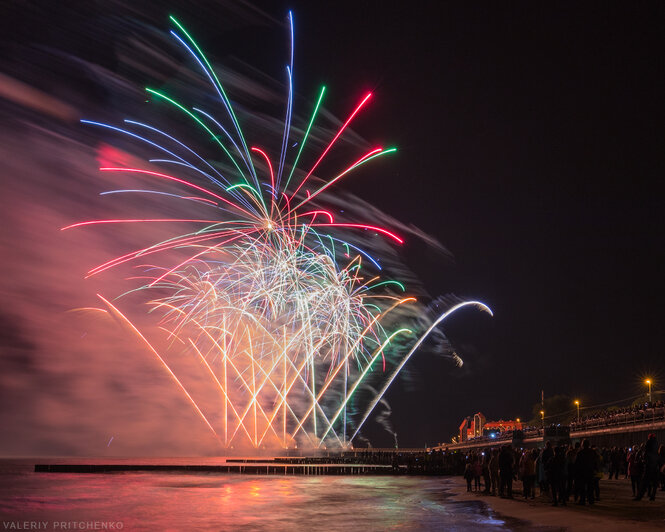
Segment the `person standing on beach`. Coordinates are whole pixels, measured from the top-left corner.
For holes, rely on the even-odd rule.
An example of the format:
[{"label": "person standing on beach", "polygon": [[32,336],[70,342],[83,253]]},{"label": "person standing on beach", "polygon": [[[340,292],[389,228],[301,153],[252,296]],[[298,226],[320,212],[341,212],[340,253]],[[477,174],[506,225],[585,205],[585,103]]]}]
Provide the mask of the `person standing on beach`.
[{"label": "person standing on beach", "polygon": [[579,493],[579,500],[577,504],[585,506],[587,499],[590,505],[594,504],[594,477],[597,460],[596,452],[590,448],[590,443],[588,439],[585,439],[582,444],[582,449],[578,452],[575,464],[576,479],[577,489]]},{"label": "person standing on beach", "polygon": [[665,491],[665,445],[661,444],[658,452],[660,459],[659,458],[660,476],[660,487],[661,491]]},{"label": "person standing on beach", "polygon": [[576,461],[578,453],[581,449],[581,442],[579,441],[575,443],[574,450],[574,460],[573,469],[574,473],[573,484],[573,491],[574,501],[577,502],[579,498],[580,494],[580,487],[578,483],[578,477]]},{"label": "person standing on beach", "polygon": [[523,494],[526,500],[528,493],[528,481],[526,481],[525,468],[525,457],[528,451],[523,451],[521,456],[517,464],[518,474],[518,478],[522,481],[523,487]]},{"label": "person standing on beach", "polygon": [[477,456],[473,463],[474,483],[474,491],[480,491],[481,483],[480,479],[482,474],[482,465],[481,456]]},{"label": "person standing on beach", "polygon": [[541,485],[541,493],[545,493],[549,491],[549,481],[547,473],[549,465],[550,460],[553,460],[554,454],[551,441],[547,441],[545,446],[542,451],[540,457],[541,464],[543,469],[543,481]]},{"label": "person standing on beach", "polygon": [[471,492],[472,490],[472,482],[474,473],[473,472],[473,465],[470,460],[468,460],[465,466],[464,473],[463,475],[466,481],[467,485],[467,492]]},{"label": "person standing on beach", "polygon": [[551,487],[553,505],[557,507],[559,503],[566,506],[565,493],[565,479],[566,469],[565,448],[560,446],[555,449],[553,458],[548,462],[547,473],[549,483]]},{"label": "person standing on beach", "polygon": [[504,498],[504,492],[507,498],[513,498],[512,493],[513,472],[514,464],[514,455],[509,445],[504,445],[499,455],[499,470],[500,482],[499,495]]},{"label": "person standing on beach", "polygon": [[591,447],[595,453],[596,457],[596,461],[594,467],[593,485],[594,493],[594,500],[599,502],[600,498],[600,481],[603,476],[603,457],[601,453],[595,445]]},{"label": "person standing on beach", "polygon": [[637,496],[639,489],[639,485],[642,473],[643,473],[643,465],[642,458],[639,454],[640,450],[639,446],[635,446],[629,451],[627,463],[628,461],[627,471],[631,481],[631,488],[633,497]]},{"label": "person standing on beach", "polygon": [[490,494],[491,486],[490,468],[489,467],[490,459],[490,455],[489,451],[483,453],[482,473],[484,486],[483,494]]},{"label": "person standing on beach", "polygon": [[644,473],[641,481],[639,493],[634,500],[641,500],[645,493],[647,493],[651,501],[654,501],[657,488],[660,469],[660,457],[658,453],[658,442],[654,433],[650,433],[644,448]]},{"label": "person standing on beach", "polygon": [[565,497],[567,502],[573,492],[574,481],[575,475],[575,460],[578,448],[570,445],[566,453],[566,463],[567,473],[566,492]]},{"label": "person standing on beach", "polygon": [[491,494],[496,496],[499,488],[499,451],[496,449],[492,449],[492,456],[489,463],[490,476],[491,480]]},{"label": "person standing on beach", "polygon": [[535,459],[532,450],[525,450],[520,462],[520,472],[523,484],[523,493],[525,500],[530,496],[532,500],[535,495]]},{"label": "person standing on beach", "polygon": [[615,480],[618,480],[622,460],[621,453],[621,449],[615,446],[610,452],[609,469],[609,473],[608,480],[610,480],[614,477]]}]

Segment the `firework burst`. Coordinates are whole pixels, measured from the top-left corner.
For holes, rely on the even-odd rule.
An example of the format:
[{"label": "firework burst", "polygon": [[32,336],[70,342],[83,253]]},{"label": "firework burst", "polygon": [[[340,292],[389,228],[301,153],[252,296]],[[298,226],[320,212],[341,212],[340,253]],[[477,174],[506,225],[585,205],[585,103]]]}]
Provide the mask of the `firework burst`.
[{"label": "firework burst", "polygon": [[[405,363],[435,326],[457,309],[471,304],[490,311],[480,302],[462,302],[438,318],[418,339],[410,329],[399,325],[397,310],[415,302],[415,298],[403,296],[404,286],[398,281],[381,279],[377,260],[366,250],[343,237],[344,232],[367,230],[399,245],[403,239],[385,227],[336,220],[334,213],[320,205],[321,194],[355,169],[379,157],[395,152],[395,148],[375,147],[323,182],[314,173],[372,96],[365,94],[307,172],[298,170],[298,164],[323,100],[326,88],[322,88],[303,137],[292,145],[293,83],[293,19],[289,13],[291,44],[286,112],[279,156],[272,159],[262,147],[248,144],[232,104],[207,57],[179,21],[172,17],[172,36],[207,78],[222,110],[222,118],[198,107],[190,108],[163,91],[146,88],[149,97],[168,106],[209,138],[226,158],[224,167],[200,155],[193,147],[153,125],[126,119],[123,127],[85,120],[86,124],[111,130],[139,142],[159,154],[147,168],[102,167],[100,171],[137,176],[155,185],[148,189],[114,190],[104,194],[164,195],[186,203],[195,202],[207,216],[94,220],[76,223],[63,229],[104,224],[183,224],[191,229],[102,263],[88,272],[91,277],[128,263],[141,268],[140,285],[131,291],[144,293],[168,339],[199,361],[219,395],[220,413],[205,412],[163,357],[116,306],[100,295],[109,310],[128,323],[155,355],[223,447],[242,444],[289,447],[301,442],[313,447],[328,445],[348,446]],[[359,417],[352,416],[348,406],[357,389],[376,373],[384,376],[381,389]],[[385,354],[392,342],[413,335],[412,346],[392,371],[387,374]]]}]

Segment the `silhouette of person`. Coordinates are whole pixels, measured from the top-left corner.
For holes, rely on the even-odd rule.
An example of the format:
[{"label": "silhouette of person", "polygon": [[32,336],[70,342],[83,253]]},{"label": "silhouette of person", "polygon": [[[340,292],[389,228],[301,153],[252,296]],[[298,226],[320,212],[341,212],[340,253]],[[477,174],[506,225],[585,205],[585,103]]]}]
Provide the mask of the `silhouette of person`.
[{"label": "silhouette of person", "polygon": [[576,481],[579,487],[579,500],[577,504],[581,505],[585,505],[587,500],[590,504],[594,504],[594,478],[597,461],[597,457],[595,451],[591,449],[589,440],[585,439],[582,443],[582,449],[578,452],[575,463]]}]

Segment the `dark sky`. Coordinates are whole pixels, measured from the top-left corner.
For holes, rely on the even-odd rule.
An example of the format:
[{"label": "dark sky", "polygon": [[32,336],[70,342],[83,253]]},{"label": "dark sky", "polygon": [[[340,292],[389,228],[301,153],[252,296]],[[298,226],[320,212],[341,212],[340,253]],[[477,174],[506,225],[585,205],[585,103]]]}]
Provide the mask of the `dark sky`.
[{"label": "dark sky", "polygon": [[321,11],[296,6],[298,35],[308,72],[327,71],[336,93],[369,86],[377,92],[367,129],[398,144],[400,154],[383,165],[376,175],[349,181],[348,186],[388,212],[436,236],[455,256],[448,262],[414,243],[405,250],[432,295],[450,292],[484,301],[496,312],[493,319],[463,315],[443,328],[465,359],[468,369],[456,376],[431,358],[414,357],[412,367],[421,379],[417,389],[393,389],[389,394],[396,431],[415,445],[442,440],[453,433],[462,417],[480,410],[490,418],[528,417],[543,388],[546,395],[570,394],[589,406],[643,393],[645,374],[665,378],[662,319],[663,201],[657,187],[663,175],[665,67],[663,57],[665,10],[662,3],[550,2],[505,3],[487,2],[444,3],[410,9],[369,2],[352,8],[339,4]]},{"label": "dark sky", "polygon": [[[342,117],[367,89],[374,92],[373,102],[353,128],[368,140],[398,146],[399,153],[345,183],[345,187],[406,224],[411,223],[437,238],[454,256],[446,257],[413,238],[406,245],[402,254],[432,297],[450,293],[483,301],[495,311],[494,319],[468,312],[447,322],[443,330],[466,363],[460,371],[438,356],[416,355],[409,363],[409,379],[399,380],[387,395],[400,445],[414,447],[448,440],[464,416],[480,410],[490,419],[528,417],[543,388],[546,395],[569,394],[588,406],[632,397],[644,391],[643,379],[650,374],[660,390],[665,379],[663,316],[663,199],[657,191],[663,176],[665,66],[663,58],[665,8],[662,2],[609,3],[605,2],[433,2],[410,6],[380,2],[304,2],[258,2],[260,12],[242,3],[176,5],[174,10],[202,40],[205,49],[218,56],[232,55],[279,79],[286,61],[287,33],[281,23],[288,8],[294,11],[296,34],[296,81],[298,94],[312,101],[321,82],[329,88],[328,110]],[[6,41],[55,42],[86,59],[113,64],[113,52],[102,45],[89,47],[90,38],[102,42],[104,36],[85,26],[103,7],[55,10],[49,27],[42,21],[4,27]],[[149,10],[153,26],[167,26],[168,8],[158,1]],[[374,426],[367,427],[375,446],[390,445],[390,437]],[[12,22],[30,4],[15,1]]]}]

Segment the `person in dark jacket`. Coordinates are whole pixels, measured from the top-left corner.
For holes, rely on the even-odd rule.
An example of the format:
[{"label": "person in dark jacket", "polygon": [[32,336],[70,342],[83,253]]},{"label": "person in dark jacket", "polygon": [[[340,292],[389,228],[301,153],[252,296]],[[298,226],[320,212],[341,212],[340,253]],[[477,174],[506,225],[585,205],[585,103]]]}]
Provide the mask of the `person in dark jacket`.
[{"label": "person in dark jacket", "polygon": [[644,473],[640,484],[640,488],[635,500],[640,500],[646,493],[651,501],[655,501],[655,495],[657,490],[660,465],[660,457],[658,453],[658,442],[654,433],[650,433],[644,448]]},{"label": "person in dark jacket", "polygon": [[566,501],[568,501],[574,489],[575,469],[575,461],[578,447],[569,446],[569,447],[566,453],[567,483],[566,481]]},{"label": "person in dark jacket", "polygon": [[520,473],[523,484],[523,495],[526,500],[529,496],[533,499],[535,495],[535,460],[537,456],[537,451],[533,450],[525,450],[520,460],[519,465]]},{"label": "person in dark jacket", "polygon": [[474,474],[474,469],[473,465],[471,461],[467,461],[464,471],[463,475],[466,481],[467,485],[467,492],[472,492],[472,482]]},{"label": "person in dark jacket", "polygon": [[660,459],[659,463],[660,465],[660,487],[661,491],[665,491],[665,445],[661,444],[659,448],[658,452]]},{"label": "person in dark jacket", "polygon": [[587,499],[590,505],[594,504],[594,477],[597,461],[597,456],[594,450],[591,449],[589,440],[585,439],[582,444],[582,449],[578,452],[575,463],[576,482],[579,492],[579,500],[577,504],[585,506]]},{"label": "person in dark jacket", "polygon": [[632,493],[633,497],[638,496],[640,481],[644,471],[643,454],[640,446],[636,446],[629,451],[628,460],[628,475],[630,476]]},{"label": "person in dark jacket", "polygon": [[555,449],[553,458],[549,460],[546,472],[552,495],[553,505],[558,507],[558,504],[566,505],[566,459],[564,447],[559,446]]},{"label": "person in dark jacket", "polygon": [[484,489],[483,494],[490,494],[491,490],[491,483],[489,463],[490,463],[490,455],[488,451],[487,453],[483,453],[484,457],[482,465],[482,472],[484,485]]},{"label": "person in dark jacket", "polygon": [[482,474],[482,465],[481,456],[477,456],[473,463],[474,485],[474,491],[480,491],[481,483],[480,479]]},{"label": "person in dark jacket", "polygon": [[547,475],[547,471],[549,466],[549,462],[553,459],[554,453],[551,441],[547,441],[546,444],[541,453],[540,458],[543,469],[545,473],[544,480],[541,485],[541,492],[545,492],[545,493],[549,491],[549,480]]},{"label": "person in dark jacket", "polygon": [[609,463],[609,474],[608,479],[612,479],[614,475],[614,480],[618,480],[618,478],[621,467],[622,460],[621,449],[614,446],[610,452]]},{"label": "person in dark jacket", "polygon": [[603,476],[603,457],[595,445],[592,445],[591,448],[594,452],[596,456],[596,461],[594,465],[593,485],[594,491],[594,501],[596,502],[600,500],[600,480]]},{"label": "person in dark jacket", "polygon": [[500,485],[499,494],[502,498],[505,493],[508,498],[512,498],[512,484],[513,478],[514,456],[512,451],[509,445],[505,445],[501,450],[499,457],[499,467]]},{"label": "person in dark jacket", "polygon": [[491,495],[496,496],[499,488],[499,451],[496,449],[492,449],[492,456],[489,462],[489,466],[491,482]]}]

